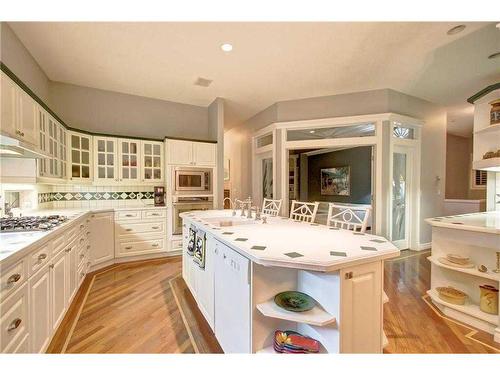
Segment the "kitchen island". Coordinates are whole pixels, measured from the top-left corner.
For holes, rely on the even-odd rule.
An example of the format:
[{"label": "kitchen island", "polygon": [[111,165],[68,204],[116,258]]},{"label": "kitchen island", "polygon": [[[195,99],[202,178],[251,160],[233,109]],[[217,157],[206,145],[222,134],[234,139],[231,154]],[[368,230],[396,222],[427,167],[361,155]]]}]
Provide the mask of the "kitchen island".
[{"label": "kitchen island", "polygon": [[[499,315],[486,312],[480,309],[480,286],[489,285],[498,290],[500,278],[500,273],[494,272],[498,267],[497,257],[500,252],[500,211],[492,211],[490,212],[474,213],[451,216],[439,217],[425,220],[432,226],[432,253],[428,259],[431,263],[431,288],[427,293],[438,308],[446,315],[477,328],[493,334],[495,342],[500,342],[500,320]],[[467,295],[465,304],[461,305],[453,304],[441,299],[436,288],[449,286],[458,289]],[[470,258],[470,267],[459,267],[442,259],[447,257],[448,253]],[[480,271],[478,266],[484,266]]]},{"label": "kitchen island", "polygon": [[[231,210],[213,210],[183,213],[183,276],[202,313],[213,330],[218,341],[225,352],[254,353],[274,353],[273,347],[274,331],[278,330],[292,330],[319,340],[322,353],[382,353],[384,340],[383,327],[383,260],[399,256],[399,250],[383,237],[334,228],[312,223],[299,222],[283,217],[269,217],[266,224],[262,221],[233,215]],[[305,293],[314,298],[317,304],[312,310],[305,312],[290,312],[278,307],[274,302],[274,296],[279,292],[295,290]]]}]

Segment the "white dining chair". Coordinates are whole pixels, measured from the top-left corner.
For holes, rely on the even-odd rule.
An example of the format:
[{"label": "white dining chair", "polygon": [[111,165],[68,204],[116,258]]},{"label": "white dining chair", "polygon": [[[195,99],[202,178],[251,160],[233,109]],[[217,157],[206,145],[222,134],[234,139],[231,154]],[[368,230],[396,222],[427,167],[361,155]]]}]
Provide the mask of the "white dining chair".
[{"label": "white dining chair", "polygon": [[290,211],[290,218],[295,220],[313,223],[314,222],[318,210],[319,202],[313,202],[315,203],[307,202],[303,202],[292,200]]},{"label": "white dining chair", "polygon": [[339,204],[330,202],[327,219],[327,226],[340,228],[350,230],[357,232],[365,233],[367,228],[368,219],[371,211],[371,207],[363,207]]},{"label": "white dining chair", "polygon": [[278,216],[280,212],[282,201],[282,199],[276,200],[272,199],[264,198],[262,206],[262,213],[271,216]]}]

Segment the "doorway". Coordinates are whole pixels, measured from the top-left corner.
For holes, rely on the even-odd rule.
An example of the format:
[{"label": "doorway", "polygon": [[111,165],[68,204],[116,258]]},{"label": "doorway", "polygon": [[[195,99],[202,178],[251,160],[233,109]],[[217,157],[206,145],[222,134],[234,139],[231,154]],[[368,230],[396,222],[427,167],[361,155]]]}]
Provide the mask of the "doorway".
[{"label": "doorway", "polygon": [[411,211],[412,177],[413,153],[411,148],[395,145],[392,155],[392,178],[391,201],[391,216],[390,235],[392,243],[399,249],[408,249],[410,245]]}]

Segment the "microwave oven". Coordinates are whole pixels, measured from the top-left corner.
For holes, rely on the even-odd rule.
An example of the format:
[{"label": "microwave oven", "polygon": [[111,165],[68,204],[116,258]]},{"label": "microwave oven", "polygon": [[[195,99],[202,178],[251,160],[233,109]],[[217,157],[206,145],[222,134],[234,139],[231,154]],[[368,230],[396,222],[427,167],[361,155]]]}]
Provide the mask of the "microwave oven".
[{"label": "microwave oven", "polygon": [[178,167],[174,169],[175,193],[176,195],[197,194],[212,194],[212,169],[187,168]]}]

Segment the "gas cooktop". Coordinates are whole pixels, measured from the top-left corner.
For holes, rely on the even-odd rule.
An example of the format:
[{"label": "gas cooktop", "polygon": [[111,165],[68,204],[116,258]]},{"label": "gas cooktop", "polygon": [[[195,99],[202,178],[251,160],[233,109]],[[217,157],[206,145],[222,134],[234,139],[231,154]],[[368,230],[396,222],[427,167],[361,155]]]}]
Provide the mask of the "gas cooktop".
[{"label": "gas cooktop", "polygon": [[56,227],[67,220],[67,216],[55,215],[48,216],[34,216],[14,217],[0,218],[0,232],[4,233],[9,232],[17,232],[40,231],[48,230],[52,229]]}]

